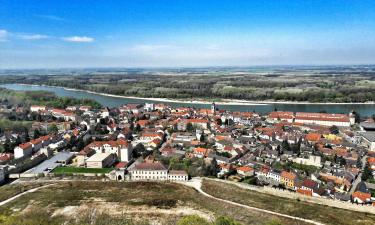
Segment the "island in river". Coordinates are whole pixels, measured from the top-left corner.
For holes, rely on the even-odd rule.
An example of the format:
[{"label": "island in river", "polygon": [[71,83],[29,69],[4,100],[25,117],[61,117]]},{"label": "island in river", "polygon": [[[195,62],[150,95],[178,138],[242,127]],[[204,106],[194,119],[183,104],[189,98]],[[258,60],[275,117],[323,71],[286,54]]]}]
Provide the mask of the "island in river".
[{"label": "island in river", "polygon": [[190,106],[202,108],[208,108],[212,102],[218,102],[221,108],[236,111],[255,111],[264,113],[275,110],[344,113],[354,110],[364,116],[372,116],[375,112],[375,66],[277,66],[275,67],[232,68],[193,68],[159,69],[88,69],[53,70],[0,71],[0,82],[9,88],[24,89],[31,88],[19,84],[42,85],[33,89],[47,89],[57,94],[68,95],[74,97],[87,97],[94,98],[103,105],[112,106],[133,102],[165,102],[175,106]]}]

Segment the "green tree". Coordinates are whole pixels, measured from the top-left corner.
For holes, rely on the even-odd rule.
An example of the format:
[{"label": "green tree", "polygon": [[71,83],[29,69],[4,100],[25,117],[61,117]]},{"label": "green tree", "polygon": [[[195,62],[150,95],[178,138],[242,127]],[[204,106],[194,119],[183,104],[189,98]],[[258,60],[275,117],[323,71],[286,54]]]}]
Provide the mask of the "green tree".
[{"label": "green tree", "polygon": [[356,163],[356,167],[358,168],[362,168],[362,162],[360,157],[358,157]]},{"label": "green tree", "polygon": [[36,139],[40,137],[41,135],[40,131],[38,130],[40,129],[35,129],[34,132],[33,139]]},{"label": "green tree", "polygon": [[48,129],[48,133],[51,134],[57,134],[58,133],[58,129],[56,125],[54,124],[53,124],[49,126]]},{"label": "green tree", "polygon": [[339,130],[337,126],[334,125],[329,128],[329,129],[332,135],[333,134],[338,134],[339,132]]},{"label": "green tree", "polygon": [[190,132],[193,131],[194,128],[192,124],[191,123],[187,123],[186,128],[186,130]]},{"label": "green tree", "polygon": [[291,149],[291,148],[287,140],[283,140],[282,144],[281,145],[283,151],[290,151]]},{"label": "green tree", "polygon": [[25,138],[25,142],[29,142],[30,141],[29,132],[27,128],[24,129],[25,136],[24,140]]},{"label": "green tree", "polygon": [[188,215],[190,216],[185,216],[178,221],[177,224],[178,225],[210,225],[210,223],[204,219],[196,215]]},{"label": "green tree", "polygon": [[213,158],[211,161],[211,162],[208,168],[209,170],[209,175],[212,176],[216,177],[218,172],[218,166],[216,158]]},{"label": "green tree", "polygon": [[6,138],[5,142],[3,146],[4,146],[4,151],[7,152],[11,152],[12,151],[11,146],[12,148],[12,144],[9,138]]},{"label": "green tree", "polygon": [[204,142],[205,141],[205,137],[203,133],[202,133],[200,137],[200,142]]},{"label": "green tree", "polygon": [[364,170],[362,174],[362,177],[361,177],[363,181],[366,181],[370,179],[373,179],[372,171],[368,163],[367,162],[364,168]]}]

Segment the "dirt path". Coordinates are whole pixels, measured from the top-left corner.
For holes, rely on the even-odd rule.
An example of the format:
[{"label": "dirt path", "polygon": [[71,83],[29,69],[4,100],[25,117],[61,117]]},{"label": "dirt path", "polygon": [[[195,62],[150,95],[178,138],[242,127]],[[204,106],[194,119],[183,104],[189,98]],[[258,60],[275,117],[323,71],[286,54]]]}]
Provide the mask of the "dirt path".
[{"label": "dirt path", "polygon": [[35,192],[36,191],[42,188],[44,188],[52,185],[54,184],[49,184],[47,185],[46,185],[30,189],[26,191],[11,197],[5,200],[0,202],[0,206],[2,206],[20,197],[29,193]]},{"label": "dirt path", "polygon": [[200,178],[193,178],[193,179],[187,182],[181,182],[181,184],[188,185],[186,186],[192,187],[198,191],[198,192],[207,197],[223,202],[242,207],[248,209],[273,215],[291,219],[305,222],[317,225],[325,225],[322,223],[311,220],[298,217],[292,216],[285,214],[275,212],[259,208],[253,207],[246,205],[227,200],[218,198],[211,195],[203,191],[201,187],[202,185],[202,179]]}]

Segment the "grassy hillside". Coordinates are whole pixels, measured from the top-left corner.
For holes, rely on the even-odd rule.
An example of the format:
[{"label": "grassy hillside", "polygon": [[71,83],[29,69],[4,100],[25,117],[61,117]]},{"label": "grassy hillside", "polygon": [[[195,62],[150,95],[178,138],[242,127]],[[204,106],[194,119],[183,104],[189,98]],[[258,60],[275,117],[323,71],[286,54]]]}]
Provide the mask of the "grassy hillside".
[{"label": "grassy hillside", "polygon": [[62,182],[23,196],[0,208],[0,223],[8,225],[12,224],[36,224],[40,225],[49,224],[111,224],[148,224],[152,223],[167,224],[176,224],[183,216],[196,215],[208,221],[213,221],[220,216],[226,216],[244,224],[283,224],[287,225],[302,224],[291,220],[252,211],[213,200],[203,196],[191,188],[174,183],[130,182],[126,183],[89,181],[81,182]]},{"label": "grassy hillside", "polygon": [[245,190],[233,185],[208,180],[204,180],[202,189],[206,192],[214,196],[247,205],[286,214],[313,220],[321,222],[325,224],[330,224],[335,225],[339,224],[344,225],[358,224],[359,225],[370,225],[375,224],[375,214],[370,214],[345,210],[309,203],[273,196],[253,191]]}]

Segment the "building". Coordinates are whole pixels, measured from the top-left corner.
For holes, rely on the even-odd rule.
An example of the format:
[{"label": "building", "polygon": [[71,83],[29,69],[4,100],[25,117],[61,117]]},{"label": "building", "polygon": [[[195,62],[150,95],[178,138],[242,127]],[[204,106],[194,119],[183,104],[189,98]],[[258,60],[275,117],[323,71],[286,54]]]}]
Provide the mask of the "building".
[{"label": "building", "polygon": [[295,183],[297,180],[297,175],[292,172],[282,171],[280,175],[280,183],[283,184],[288,188],[293,189],[295,188]]},{"label": "building", "polygon": [[30,107],[30,111],[33,112],[45,111],[46,110],[46,106],[33,105],[31,106]]},{"label": "building", "polygon": [[352,201],[356,203],[366,203],[371,202],[371,193],[367,193],[359,191],[357,191],[352,194]]},{"label": "building", "polygon": [[295,116],[295,118],[294,122],[308,124],[314,124],[326,126],[337,126],[348,127],[354,124],[355,122],[355,118],[351,116],[343,114],[335,114],[319,113],[315,113],[297,112]]},{"label": "building", "polygon": [[138,163],[133,166],[133,167],[129,168],[130,179],[133,180],[159,180],[163,181],[164,180],[168,180],[168,169],[158,162],[141,162],[143,163]]},{"label": "building", "polygon": [[89,168],[102,168],[109,167],[113,165],[116,159],[116,158],[113,154],[109,153],[97,153],[95,154],[86,160],[86,167]]},{"label": "building", "polygon": [[365,132],[361,133],[361,143],[367,147],[368,147],[370,151],[375,151],[375,132]]},{"label": "building", "polygon": [[277,112],[271,112],[268,117],[269,121],[286,121],[290,123],[294,122],[298,123],[309,124],[313,124],[327,126],[336,126],[349,127],[355,123],[355,119],[353,115],[338,114],[318,113],[298,112],[294,114],[293,112],[281,112],[275,111]]},{"label": "building", "polygon": [[293,158],[293,160],[292,161],[299,164],[315,166],[316,167],[321,167],[321,156],[311,155],[310,154],[308,158],[302,158],[296,157],[298,158]]},{"label": "building", "polygon": [[246,176],[253,176],[255,171],[254,169],[248,166],[242,166],[237,168],[237,172],[239,175]]},{"label": "building", "polygon": [[294,117],[294,113],[292,112],[286,112],[278,111],[274,111],[269,114],[268,119],[273,122],[278,121],[286,121],[290,123],[293,122]]},{"label": "building", "polygon": [[188,179],[188,175],[186,171],[174,170],[168,171],[168,170],[164,165],[159,162],[155,162],[153,161],[151,162],[139,162],[134,164],[128,169],[130,177],[128,178],[131,180],[139,180],[162,181],[187,181]]},{"label": "building", "polygon": [[109,153],[114,154],[118,156],[120,161],[127,162],[131,160],[132,148],[131,144],[125,140],[121,139],[119,139],[115,141],[95,141],[89,144],[86,148],[94,149],[96,153]]},{"label": "building", "polygon": [[169,170],[168,176],[168,180],[173,181],[187,181],[188,179],[188,175],[186,171],[180,170],[171,170],[170,172]]},{"label": "building", "polygon": [[29,142],[21,144],[20,145],[14,148],[14,156],[17,160],[17,158],[21,158],[25,156],[31,156],[32,154],[33,148],[31,143]]}]

